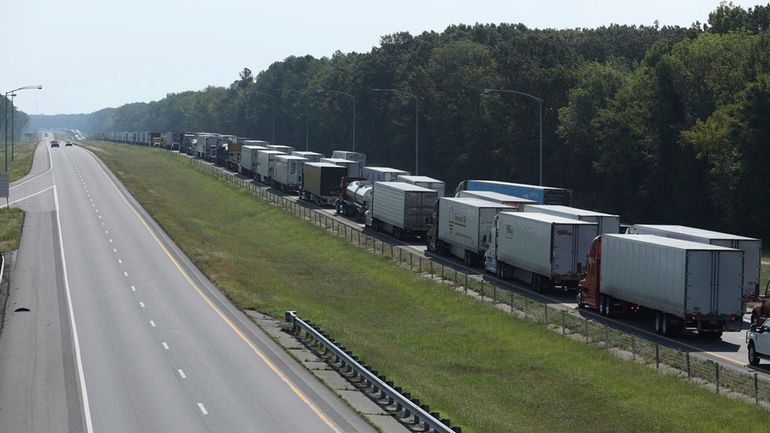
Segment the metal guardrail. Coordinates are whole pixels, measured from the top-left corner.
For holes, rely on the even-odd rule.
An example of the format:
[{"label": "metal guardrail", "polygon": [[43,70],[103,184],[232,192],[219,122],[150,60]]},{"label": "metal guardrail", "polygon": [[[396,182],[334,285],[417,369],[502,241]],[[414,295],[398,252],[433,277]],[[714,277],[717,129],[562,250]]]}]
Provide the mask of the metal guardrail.
[{"label": "metal guardrail", "polygon": [[394,412],[403,418],[413,417],[415,424],[422,424],[422,432],[449,433],[461,433],[461,427],[450,427],[448,420],[442,420],[407,397],[362,365],[348,353],[324,335],[312,325],[299,318],[295,311],[286,311],[285,316],[285,321],[293,326],[295,332],[303,331],[321,345],[326,352],[334,356],[336,364],[340,364],[342,368],[351,370],[366,383],[366,388],[373,389],[380,399],[387,399],[386,406],[391,407],[395,406]]},{"label": "metal guardrail", "polygon": [[3,280],[4,271],[5,259],[4,255],[1,251],[0,253],[0,284],[2,284]]}]

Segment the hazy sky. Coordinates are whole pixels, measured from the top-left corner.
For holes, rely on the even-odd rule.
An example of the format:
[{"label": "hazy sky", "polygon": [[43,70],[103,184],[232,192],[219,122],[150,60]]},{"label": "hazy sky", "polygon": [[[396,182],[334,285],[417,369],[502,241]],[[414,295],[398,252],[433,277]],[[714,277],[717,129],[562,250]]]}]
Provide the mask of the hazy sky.
[{"label": "hazy sky", "polygon": [[[215,0],[0,0],[0,39],[3,43],[0,73],[0,88],[3,92],[26,85],[42,84],[45,89],[20,92],[15,101],[20,109],[31,114],[83,113],[130,102],[159,100],[170,92],[201,89],[209,85],[228,86],[245,66],[256,73],[272,63],[292,55],[330,56],[335,50],[365,52],[379,44],[380,36],[400,31],[416,34],[431,30],[439,32],[451,24],[496,23],[522,23],[531,28],[556,28],[595,27],[612,23],[652,25],[656,19],[662,25],[688,26],[695,21],[705,22],[709,13],[719,5],[719,0],[541,0],[535,1],[501,0],[392,0],[379,2],[330,0],[305,1]],[[756,0],[733,0],[734,4],[746,7],[767,3]]]}]

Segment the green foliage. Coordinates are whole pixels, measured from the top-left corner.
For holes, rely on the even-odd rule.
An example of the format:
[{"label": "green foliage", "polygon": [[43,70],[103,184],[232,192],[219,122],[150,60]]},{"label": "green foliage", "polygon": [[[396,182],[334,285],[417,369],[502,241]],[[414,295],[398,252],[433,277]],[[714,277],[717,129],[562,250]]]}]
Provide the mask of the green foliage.
[{"label": "green foliage", "polygon": [[[355,130],[356,150],[366,152],[369,163],[413,170],[415,158],[415,100],[390,93],[371,92],[371,88],[392,88],[419,95],[420,173],[445,180],[450,189],[461,179],[482,178],[531,183],[538,181],[539,118],[537,101],[522,95],[480,92],[486,87],[515,90],[543,98],[544,183],[574,189],[574,205],[621,214],[623,221],[686,224],[770,238],[765,202],[763,164],[767,144],[762,123],[770,114],[759,102],[764,75],[770,73],[770,4],[746,9],[724,2],[709,17],[708,26],[696,22],[690,28],[612,25],[595,29],[537,30],[518,24],[453,25],[440,32],[396,33],[382,37],[379,45],[366,53],[334,53],[331,57],[291,56],[254,75],[247,67],[230,86],[168,95],[160,101],[134,104],[66,119],[85,131],[208,131],[271,140],[274,122],[276,141],[303,149],[308,125],[310,149],[327,154],[334,149],[351,149]],[[350,98],[318,90],[344,91],[355,96],[355,108]],[[34,121],[64,122],[64,118],[34,117]]]}]

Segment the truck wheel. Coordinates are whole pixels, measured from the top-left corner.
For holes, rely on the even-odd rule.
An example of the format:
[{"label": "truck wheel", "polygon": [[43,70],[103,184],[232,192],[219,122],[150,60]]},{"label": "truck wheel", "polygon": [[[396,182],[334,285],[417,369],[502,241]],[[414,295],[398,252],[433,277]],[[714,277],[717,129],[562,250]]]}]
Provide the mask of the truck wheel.
[{"label": "truck wheel", "polygon": [[667,337],[671,335],[671,329],[670,331],[669,321],[665,313],[663,313],[661,319],[661,333],[663,336],[667,336]]},{"label": "truck wheel", "polygon": [[748,350],[748,358],[749,364],[755,366],[759,365],[760,361],[760,359],[756,352],[754,344],[753,343],[749,343]]},{"label": "truck wheel", "polygon": [[579,290],[578,292],[576,298],[577,307],[580,309],[584,308],[585,306],[584,302],[583,304],[582,294]]},{"label": "truck wheel", "polygon": [[542,280],[540,276],[535,274],[533,274],[532,279],[533,277],[532,284],[533,290],[537,293],[541,293],[542,291]]},{"label": "truck wheel", "polygon": [[599,302],[599,312],[602,316],[606,315],[606,297],[603,293],[598,296],[600,297]]},{"label": "truck wheel", "polygon": [[607,295],[605,295],[605,304],[606,302],[605,310],[605,314],[608,318],[614,314],[613,305],[613,300],[611,296]]},{"label": "truck wheel", "polygon": [[655,319],[655,331],[658,335],[662,334],[662,320],[661,313],[656,311],[654,321]]}]

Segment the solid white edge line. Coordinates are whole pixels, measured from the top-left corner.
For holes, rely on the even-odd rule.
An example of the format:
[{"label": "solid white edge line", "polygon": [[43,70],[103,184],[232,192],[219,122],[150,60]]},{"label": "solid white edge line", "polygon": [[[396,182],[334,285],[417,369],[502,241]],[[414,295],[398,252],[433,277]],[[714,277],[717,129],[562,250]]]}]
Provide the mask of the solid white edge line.
[{"label": "solid white edge line", "polygon": [[208,412],[205,407],[201,402],[198,402],[197,404],[199,408],[203,415],[208,415]]},{"label": "solid white edge line", "polygon": [[60,219],[60,210],[58,196],[58,192],[55,186],[53,186],[56,215],[56,219],[58,228],[58,234],[60,245],[60,254],[62,263],[63,275],[71,327],[72,328],[76,360],[83,401],[84,414],[86,425],[86,429],[88,433],[93,433],[93,427],[91,418],[90,407],[84,373],[82,362],[82,358],[74,311],[68,279],[61,224]]}]

